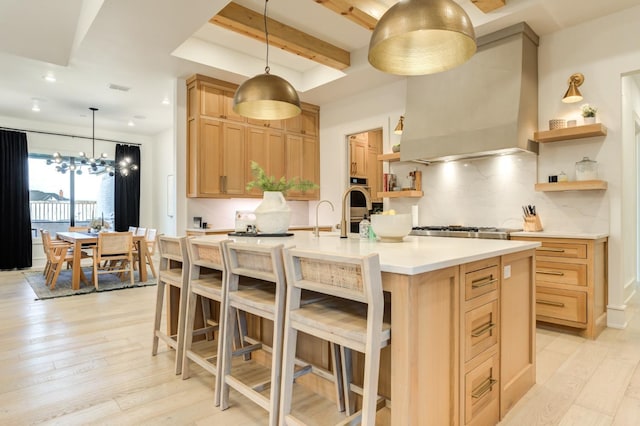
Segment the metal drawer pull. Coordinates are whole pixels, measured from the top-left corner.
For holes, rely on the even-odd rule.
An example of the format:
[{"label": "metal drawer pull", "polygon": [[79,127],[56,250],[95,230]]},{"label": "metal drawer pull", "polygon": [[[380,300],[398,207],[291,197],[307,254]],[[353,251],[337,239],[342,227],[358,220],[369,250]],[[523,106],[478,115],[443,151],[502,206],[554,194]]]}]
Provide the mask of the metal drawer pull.
[{"label": "metal drawer pull", "polygon": [[490,391],[492,390],[493,385],[497,383],[497,380],[494,379],[490,377],[487,379],[480,385],[475,389],[473,390],[471,394],[472,398],[478,399],[483,397],[484,396]]},{"label": "metal drawer pull", "polygon": [[549,247],[539,247],[535,249],[538,251],[546,251],[553,252],[564,253],[565,251],[565,249]]},{"label": "metal drawer pull", "polygon": [[472,289],[479,288],[492,284],[498,281],[498,279],[493,279],[492,275],[478,279],[472,281]]},{"label": "metal drawer pull", "polygon": [[537,275],[538,274],[542,274],[560,276],[564,276],[564,272],[558,271],[550,271],[536,270]]},{"label": "metal drawer pull", "polygon": [[488,323],[483,325],[473,330],[472,329],[471,335],[474,337],[478,337],[490,331],[497,326],[496,325],[495,323],[490,322]]},{"label": "metal drawer pull", "polygon": [[538,299],[536,299],[536,303],[553,306],[560,307],[565,307],[565,304],[561,302],[550,301]]}]

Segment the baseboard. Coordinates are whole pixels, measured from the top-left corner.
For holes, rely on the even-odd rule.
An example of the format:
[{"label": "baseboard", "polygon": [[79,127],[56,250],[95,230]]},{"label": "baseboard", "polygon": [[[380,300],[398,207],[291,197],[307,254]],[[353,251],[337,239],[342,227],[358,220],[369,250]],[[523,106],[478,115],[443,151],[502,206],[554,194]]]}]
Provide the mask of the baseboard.
[{"label": "baseboard", "polygon": [[609,304],[607,307],[607,326],[611,328],[623,329],[627,327],[628,323],[626,310],[627,306],[626,304],[620,305],[613,305]]}]

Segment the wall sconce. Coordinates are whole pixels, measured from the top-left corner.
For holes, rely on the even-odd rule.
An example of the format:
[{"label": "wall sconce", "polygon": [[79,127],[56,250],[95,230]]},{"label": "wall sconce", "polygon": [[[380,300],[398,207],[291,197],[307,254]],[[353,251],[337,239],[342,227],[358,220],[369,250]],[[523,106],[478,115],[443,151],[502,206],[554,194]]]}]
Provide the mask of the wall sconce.
[{"label": "wall sconce", "polygon": [[561,102],[568,103],[572,103],[582,101],[583,97],[578,89],[579,85],[580,87],[584,81],[584,75],[580,73],[575,73],[570,76],[568,82],[569,86]]},{"label": "wall sconce", "polygon": [[403,125],[404,120],[404,116],[400,116],[399,120],[394,130],[394,133],[400,135],[403,133],[404,123]]}]

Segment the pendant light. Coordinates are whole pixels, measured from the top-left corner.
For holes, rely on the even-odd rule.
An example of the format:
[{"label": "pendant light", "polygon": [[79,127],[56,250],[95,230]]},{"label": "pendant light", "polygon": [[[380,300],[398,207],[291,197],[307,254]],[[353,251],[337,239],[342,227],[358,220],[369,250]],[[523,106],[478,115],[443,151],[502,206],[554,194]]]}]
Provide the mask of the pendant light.
[{"label": "pendant light", "polygon": [[582,101],[583,97],[578,89],[578,87],[582,85],[584,81],[584,75],[580,73],[575,73],[570,76],[568,82],[569,86],[562,100],[563,103],[572,103]]},{"label": "pendant light", "polygon": [[266,60],[265,73],[256,76],[242,83],[235,93],[233,104],[233,110],[237,113],[248,118],[270,120],[287,119],[300,114],[301,110],[299,98],[295,88],[283,78],[270,74],[269,59],[269,48],[267,22],[267,6],[268,0],[265,0],[264,17],[266,52]]},{"label": "pendant light", "polygon": [[393,6],[381,17],[374,30],[370,40],[368,59],[372,66],[384,72],[401,75],[423,75],[445,71],[460,65],[470,59],[477,50],[473,25],[463,8],[452,0],[401,0]]}]

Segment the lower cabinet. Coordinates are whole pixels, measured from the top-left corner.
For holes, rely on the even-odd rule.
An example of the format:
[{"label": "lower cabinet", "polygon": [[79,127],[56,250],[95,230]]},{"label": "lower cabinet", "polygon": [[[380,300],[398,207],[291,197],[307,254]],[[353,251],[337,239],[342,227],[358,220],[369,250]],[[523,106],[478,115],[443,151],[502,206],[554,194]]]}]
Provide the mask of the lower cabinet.
[{"label": "lower cabinet", "polygon": [[535,383],[535,324],[534,303],[535,287],[534,276],[535,254],[534,250],[521,252],[461,265],[460,328],[460,425],[495,425]]},{"label": "lower cabinet", "polygon": [[511,239],[540,241],[542,245],[536,250],[537,260],[535,273],[536,281],[536,313],[537,321],[593,339],[606,327],[607,283],[607,238],[581,239],[573,238],[514,237]]}]

